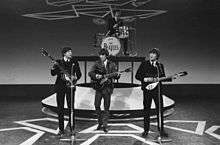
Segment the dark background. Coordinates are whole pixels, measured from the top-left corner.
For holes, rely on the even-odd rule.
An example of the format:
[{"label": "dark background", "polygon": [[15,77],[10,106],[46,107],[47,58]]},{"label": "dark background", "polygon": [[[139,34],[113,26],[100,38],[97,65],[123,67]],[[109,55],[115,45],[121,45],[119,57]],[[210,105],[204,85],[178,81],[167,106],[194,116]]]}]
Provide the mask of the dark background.
[{"label": "dark background", "polygon": [[[74,55],[80,55],[80,56],[96,54],[97,50],[92,46],[93,42],[93,35],[98,32],[104,32],[104,26],[97,26],[92,21],[92,17],[80,16],[79,18],[50,21],[24,17],[21,15],[25,14],[62,9],[50,6],[48,6],[44,0],[0,0],[0,16],[1,20],[0,25],[0,84],[49,84],[54,83],[54,78],[49,75],[49,70],[50,61],[41,55],[39,49],[44,47],[56,58],[60,57],[60,48],[64,46],[71,46],[74,51]],[[219,40],[220,24],[218,20],[220,16],[219,2],[212,0],[153,0],[147,4],[144,9],[167,10],[167,13],[146,19],[138,20],[136,27],[137,32],[136,41],[136,48],[139,56],[145,56],[149,48],[156,47],[160,48],[161,52],[161,60],[166,67],[166,73],[169,74],[184,70],[188,71],[189,75],[183,79],[179,79],[174,83],[195,84],[220,84],[220,70],[219,63],[220,59]],[[138,64],[134,67],[137,68]]]}]

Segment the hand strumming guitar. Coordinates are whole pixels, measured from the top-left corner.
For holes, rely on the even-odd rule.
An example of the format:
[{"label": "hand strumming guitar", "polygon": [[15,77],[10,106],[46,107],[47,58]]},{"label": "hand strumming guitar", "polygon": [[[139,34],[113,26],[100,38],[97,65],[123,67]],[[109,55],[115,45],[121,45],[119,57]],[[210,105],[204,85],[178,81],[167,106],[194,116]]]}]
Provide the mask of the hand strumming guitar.
[{"label": "hand strumming guitar", "polygon": [[149,77],[145,77],[144,80],[144,82],[149,82],[147,83],[156,82],[159,80],[157,78]]},{"label": "hand strumming guitar", "polygon": [[52,61],[50,67],[51,70],[54,70],[58,64],[58,62],[54,61]]},{"label": "hand strumming guitar", "polygon": [[96,79],[101,79],[103,76],[99,74],[96,74]]}]

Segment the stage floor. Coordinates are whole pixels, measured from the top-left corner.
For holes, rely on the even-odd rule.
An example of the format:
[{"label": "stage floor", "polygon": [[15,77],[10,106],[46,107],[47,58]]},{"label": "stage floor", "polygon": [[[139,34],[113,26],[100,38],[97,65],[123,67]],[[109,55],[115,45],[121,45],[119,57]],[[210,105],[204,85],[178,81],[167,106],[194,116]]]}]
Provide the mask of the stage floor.
[{"label": "stage floor", "polygon": [[[172,115],[166,118],[165,128],[167,132],[172,140],[170,143],[163,143],[166,145],[220,145],[220,116],[219,112],[220,108],[219,103],[219,99],[204,99],[189,96],[181,99],[175,99],[176,104],[175,111]],[[0,145],[13,145],[17,144],[28,145],[32,144],[37,145],[67,145],[71,143],[60,141],[56,136],[58,123],[56,119],[46,115],[41,112],[41,100],[29,102],[23,100],[17,101],[1,101],[0,104],[1,107],[0,112],[1,117],[0,120]],[[96,122],[92,121],[77,121],[76,126],[77,133],[77,138],[86,139],[86,140],[76,142],[77,145],[118,145],[150,145],[154,143],[149,140],[144,140],[141,135],[143,125],[142,121],[124,122],[120,122],[109,124],[110,128],[108,134],[94,130]],[[150,139],[153,139],[157,134],[157,130],[153,119],[151,127]],[[69,129],[66,126],[67,134]]]}]

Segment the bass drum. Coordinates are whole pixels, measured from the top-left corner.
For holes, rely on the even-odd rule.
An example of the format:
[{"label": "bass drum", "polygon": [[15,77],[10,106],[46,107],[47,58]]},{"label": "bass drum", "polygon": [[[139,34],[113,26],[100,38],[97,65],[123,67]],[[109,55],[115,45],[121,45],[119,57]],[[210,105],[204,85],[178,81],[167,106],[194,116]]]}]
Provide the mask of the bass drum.
[{"label": "bass drum", "polygon": [[101,44],[101,48],[107,49],[109,53],[109,55],[115,56],[120,52],[121,46],[120,41],[115,37],[108,37],[104,38]]}]

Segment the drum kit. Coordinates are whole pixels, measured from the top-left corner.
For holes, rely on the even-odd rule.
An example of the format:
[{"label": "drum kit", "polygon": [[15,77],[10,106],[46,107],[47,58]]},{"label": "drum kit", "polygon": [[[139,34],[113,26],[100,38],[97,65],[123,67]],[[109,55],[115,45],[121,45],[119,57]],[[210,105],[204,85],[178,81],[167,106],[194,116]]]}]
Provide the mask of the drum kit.
[{"label": "drum kit", "polygon": [[[122,26],[116,27],[116,33],[110,36],[109,37],[108,33],[96,33],[94,37],[94,46],[97,48],[102,48],[107,49],[110,55],[115,56],[119,53],[122,46],[120,41],[121,39],[125,39],[130,37],[131,33],[130,31],[136,30],[135,28],[124,25]],[[93,22],[97,25],[106,25],[107,22],[104,19],[98,18],[94,19],[93,18]],[[131,22],[136,19],[135,18],[131,19],[125,19],[124,22],[126,23]]]}]

